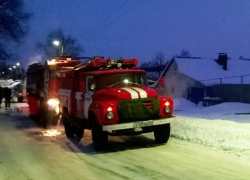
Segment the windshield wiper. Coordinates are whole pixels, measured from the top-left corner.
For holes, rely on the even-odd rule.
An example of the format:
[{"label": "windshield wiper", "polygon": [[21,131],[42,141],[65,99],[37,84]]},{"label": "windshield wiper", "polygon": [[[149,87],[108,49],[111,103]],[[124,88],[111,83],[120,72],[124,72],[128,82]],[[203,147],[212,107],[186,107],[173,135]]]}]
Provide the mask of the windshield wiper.
[{"label": "windshield wiper", "polygon": [[[133,85],[142,86],[144,86],[135,82],[126,82],[125,84]],[[114,83],[107,87],[109,87],[110,88],[116,85],[121,83],[122,82],[118,82]]]},{"label": "windshield wiper", "polygon": [[117,82],[112,84],[108,87],[110,88],[118,84],[120,84],[120,82]]},{"label": "windshield wiper", "polygon": [[142,86],[142,85],[135,82],[129,82],[129,84],[135,85]]}]

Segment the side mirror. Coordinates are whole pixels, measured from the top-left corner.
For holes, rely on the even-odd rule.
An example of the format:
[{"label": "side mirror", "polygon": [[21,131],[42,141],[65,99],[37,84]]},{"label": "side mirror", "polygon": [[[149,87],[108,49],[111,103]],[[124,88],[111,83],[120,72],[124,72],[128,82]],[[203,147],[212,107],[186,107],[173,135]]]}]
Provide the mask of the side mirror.
[{"label": "side mirror", "polygon": [[90,86],[90,90],[94,91],[95,89],[95,84],[91,84]]}]

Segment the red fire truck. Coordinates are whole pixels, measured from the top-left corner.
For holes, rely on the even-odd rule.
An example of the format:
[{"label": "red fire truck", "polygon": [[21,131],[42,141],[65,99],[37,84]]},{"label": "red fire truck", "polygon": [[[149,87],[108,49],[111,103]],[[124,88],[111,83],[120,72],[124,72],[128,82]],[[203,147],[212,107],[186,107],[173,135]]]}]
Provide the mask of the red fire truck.
[{"label": "red fire truck", "polygon": [[47,127],[50,123],[51,125],[57,123],[59,115],[59,108],[58,91],[60,87],[61,83],[68,75],[66,72],[72,71],[74,66],[81,63],[79,58],[68,56],[60,56],[53,59],[46,61],[44,65],[42,65],[39,63],[35,63],[30,65],[27,70],[27,85],[26,89],[27,95],[27,102],[29,106],[30,116],[35,117],[43,127]]},{"label": "red fire truck", "polygon": [[74,67],[74,71],[71,71],[73,78],[67,78],[63,81],[60,90],[59,88],[60,109],[65,130],[65,134],[69,138],[75,137],[82,138],[84,134],[84,129],[88,129],[92,130],[92,138],[94,146],[98,150],[104,149],[108,142],[108,135],[134,135],[149,132],[153,132],[157,143],[166,143],[170,136],[170,123],[173,119],[173,102],[171,98],[159,96],[155,90],[148,87],[146,71],[136,68],[138,61],[136,58],[128,59],[122,59],[114,60],[101,57],[96,57]]}]

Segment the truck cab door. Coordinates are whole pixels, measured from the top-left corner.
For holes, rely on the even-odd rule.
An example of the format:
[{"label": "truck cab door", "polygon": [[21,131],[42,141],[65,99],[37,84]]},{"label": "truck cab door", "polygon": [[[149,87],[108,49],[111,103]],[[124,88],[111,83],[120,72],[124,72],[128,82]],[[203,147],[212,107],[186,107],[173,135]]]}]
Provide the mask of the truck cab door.
[{"label": "truck cab door", "polygon": [[92,102],[93,89],[92,91],[90,87],[94,82],[93,77],[94,76],[87,76],[86,81],[86,92],[84,96],[84,117],[87,118],[88,118],[88,111],[89,107]]}]

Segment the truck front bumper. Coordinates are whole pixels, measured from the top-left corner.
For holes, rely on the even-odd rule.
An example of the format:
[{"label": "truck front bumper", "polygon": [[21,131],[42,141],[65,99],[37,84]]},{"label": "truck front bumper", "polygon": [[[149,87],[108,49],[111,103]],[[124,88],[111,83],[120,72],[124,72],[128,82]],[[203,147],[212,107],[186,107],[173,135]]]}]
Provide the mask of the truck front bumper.
[{"label": "truck front bumper", "polygon": [[119,124],[105,125],[102,126],[102,130],[105,131],[121,130],[130,129],[145,127],[155,126],[159,125],[168,124],[172,122],[175,118],[174,117],[176,116],[172,116],[172,117],[162,119],[152,120],[142,121],[126,123]]}]

